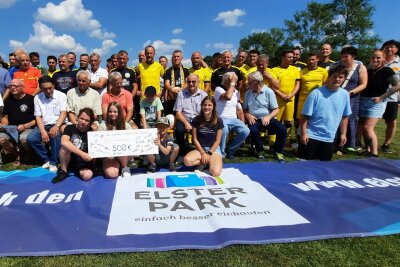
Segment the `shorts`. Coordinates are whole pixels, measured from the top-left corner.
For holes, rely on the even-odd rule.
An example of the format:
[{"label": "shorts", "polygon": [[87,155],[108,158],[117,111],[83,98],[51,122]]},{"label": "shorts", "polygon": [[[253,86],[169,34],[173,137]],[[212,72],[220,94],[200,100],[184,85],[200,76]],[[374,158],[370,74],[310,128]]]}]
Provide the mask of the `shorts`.
[{"label": "shorts", "polygon": [[374,102],[373,98],[369,97],[361,97],[360,100],[359,113],[359,117],[362,118],[382,118],[382,116],[385,110],[387,102],[383,102],[377,103]]},{"label": "shorts", "polygon": [[279,98],[277,98],[279,108],[279,112],[276,117],[278,121],[283,121],[292,122],[294,118],[294,109],[295,105],[294,102],[294,98],[289,102],[283,100]]},{"label": "shorts", "polygon": [[393,121],[397,119],[398,109],[398,103],[396,102],[387,102],[386,108],[384,113],[383,116],[384,119],[389,121]]},{"label": "shorts", "polygon": [[[219,146],[215,149],[214,153],[216,153],[220,155],[222,158],[222,152],[221,154],[220,146]],[[203,147],[203,150],[206,152],[210,151],[210,147]]]},{"label": "shorts", "polygon": [[67,169],[72,171],[79,176],[79,171],[83,170],[84,169],[88,169],[92,170],[93,173],[95,169],[95,167],[92,161],[85,161],[80,157],[75,154],[71,153],[71,157],[70,162],[68,167],[69,168]]},{"label": "shorts", "polygon": [[170,158],[171,154],[176,147],[180,147],[177,144],[173,143],[172,148],[169,154],[168,155],[164,155],[162,152],[158,152],[160,153],[153,156],[155,156],[155,162],[157,166],[168,166],[170,163]]}]

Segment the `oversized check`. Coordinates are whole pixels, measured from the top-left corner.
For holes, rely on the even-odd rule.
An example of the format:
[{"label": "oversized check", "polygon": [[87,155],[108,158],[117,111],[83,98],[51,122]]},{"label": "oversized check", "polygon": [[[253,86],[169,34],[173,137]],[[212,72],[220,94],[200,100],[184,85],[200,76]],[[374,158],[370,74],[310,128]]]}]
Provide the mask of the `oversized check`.
[{"label": "oversized check", "polygon": [[154,144],[154,141],[157,137],[157,128],[152,128],[150,129],[117,130],[109,131],[92,131],[88,132],[88,152],[90,156],[94,158],[111,157],[125,156],[140,155],[157,154],[159,153],[158,146]]}]

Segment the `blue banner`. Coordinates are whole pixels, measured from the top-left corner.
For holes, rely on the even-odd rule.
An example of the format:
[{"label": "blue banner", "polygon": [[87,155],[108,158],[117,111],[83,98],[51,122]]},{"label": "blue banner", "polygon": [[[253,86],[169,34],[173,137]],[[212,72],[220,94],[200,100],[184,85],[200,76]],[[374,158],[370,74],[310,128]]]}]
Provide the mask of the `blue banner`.
[{"label": "blue banner", "polygon": [[370,236],[400,233],[400,160],[367,159],[326,162],[307,161],[282,164],[268,162],[225,165],[221,177],[211,177],[206,174],[186,172],[178,173],[161,172],[153,174],[138,174],[131,177],[112,180],[97,177],[87,182],[71,177],[59,184],[51,184],[53,174],[42,168],[37,168],[24,171],[0,172],[0,256],[30,256],[141,251],[158,251],[180,249],[214,249],[233,244],[258,244],[312,240],[341,237]]}]

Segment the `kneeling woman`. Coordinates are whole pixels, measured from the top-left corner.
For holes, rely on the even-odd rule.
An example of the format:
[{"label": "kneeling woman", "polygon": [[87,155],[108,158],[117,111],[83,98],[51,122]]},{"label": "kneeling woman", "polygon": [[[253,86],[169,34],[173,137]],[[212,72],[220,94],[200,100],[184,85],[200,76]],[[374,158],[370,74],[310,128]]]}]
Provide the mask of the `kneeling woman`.
[{"label": "kneeling woman", "polygon": [[192,122],[192,139],[196,149],[187,154],[184,159],[184,163],[186,166],[209,165],[211,175],[218,176],[221,174],[223,164],[220,149],[220,144],[222,135],[223,121],[219,118],[217,116],[215,107],[216,105],[214,98],[209,96],[206,96],[201,103],[201,110],[200,115],[194,118]]},{"label": "kneeling woman", "polygon": [[[123,111],[121,105],[117,102],[111,102],[108,106],[106,116],[106,120],[101,123],[98,129],[104,131],[111,130],[127,130],[132,129],[129,123],[125,122]],[[122,157],[108,158],[103,159],[103,170],[105,178],[114,178],[118,177],[121,170],[122,177],[127,177],[131,176],[130,169],[127,165],[129,158],[128,156],[120,156]]]},{"label": "kneeling woman", "polygon": [[79,111],[76,125],[70,125],[66,126],[61,138],[60,159],[60,168],[56,177],[51,181],[54,183],[60,182],[68,177],[68,171],[72,171],[83,180],[88,180],[93,178],[94,168],[93,160],[88,153],[88,147],[87,132],[91,130],[90,126],[91,126],[95,119],[94,112],[89,108],[85,108]]}]

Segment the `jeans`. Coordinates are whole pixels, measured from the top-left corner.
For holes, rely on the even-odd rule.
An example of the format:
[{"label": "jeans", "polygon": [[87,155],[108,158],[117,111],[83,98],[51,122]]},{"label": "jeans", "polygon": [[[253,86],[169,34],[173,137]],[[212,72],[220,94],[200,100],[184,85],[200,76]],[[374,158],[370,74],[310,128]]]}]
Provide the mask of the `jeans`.
[{"label": "jeans", "polygon": [[[236,151],[243,143],[249,134],[250,132],[249,128],[240,120],[238,119],[223,119],[223,123],[224,125],[222,137],[220,145],[221,153],[222,151],[222,156],[225,157],[227,153],[231,155],[234,155]],[[226,145],[227,139],[228,136],[230,131],[233,131],[236,135],[232,141],[228,146]]]},{"label": "jeans", "polygon": [[[61,145],[61,132],[59,131],[56,137],[50,139],[49,146],[50,144],[51,151],[49,152],[46,147],[42,140],[41,134],[38,127],[35,127],[32,132],[28,135],[27,140],[28,143],[32,148],[43,163],[50,162],[51,165],[55,165],[59,164],[59,153]],[[55,125],[45,125],[45,129],[47,132]]]},{"label": "jeans", "polygon": [[287,131],[285,126],[280,122],[276,119],[271,119],[268,125],[264,126],[263,127],[261,119],[258,119],[254,124],[250,125],[249,124],[250,134],[253,142],[254,142],[257,153],[261,152],[263,151],[263,147],[260,134],[260,130],[264,128],[267,129],[269,135],[277,134],[276,135],[276,140],[274,145],[273,148],[275,152],[282,153],[284,148],[286,139]]},{"label": "jeans", "polygon": [[176,143],[178,144],[179,148],[179,156],[185,156],[187,153],[187,149],[186,145],[185,136],[186,131],[185,126],[181,121],[177,120],[176,119],[175,133]]}]

